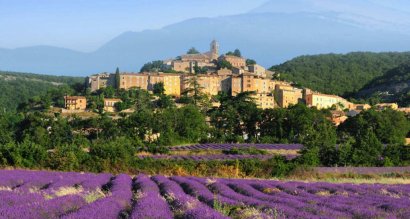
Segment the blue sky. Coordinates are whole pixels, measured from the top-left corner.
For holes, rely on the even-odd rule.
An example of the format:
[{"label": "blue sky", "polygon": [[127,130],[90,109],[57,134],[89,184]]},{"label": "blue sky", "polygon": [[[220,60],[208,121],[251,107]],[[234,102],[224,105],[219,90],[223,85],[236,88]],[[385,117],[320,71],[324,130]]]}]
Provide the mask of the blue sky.
[{"label": "blue sky", "polygon": [[250,11],[268,0],[141,0],[0,0],[0,48],[14,48],[39,45],[48,45],[68,48],[81,51],[92,51],[116,36],[126,31],[140,31],[146,29],[155,29],[194,17],[211,17],[244,13]]},{"label": "blue sky", "polygon": [[[392,26],[396,28],[401,28],[398,24],[409,25],[410,4],[409,0],[0,0],[0,48],[14,48],[41,45],[47,45],[67,48],[87,52],[93,51],[105,43],[124,32],[129,31],[139,31],[147,29],[155,29],[191,18],[200,17],[212,17],[237,14],[255,11],[286,12],[310,10],[309,6],[319,11],[323,10],[338,13],[350,12],[347,16],[351,16],[355,19],[366,19],[358,22],[366,24],[369,17],[377,20],[382,18],[386,26]],[[393,14],[390,9],[395,9]]]}]

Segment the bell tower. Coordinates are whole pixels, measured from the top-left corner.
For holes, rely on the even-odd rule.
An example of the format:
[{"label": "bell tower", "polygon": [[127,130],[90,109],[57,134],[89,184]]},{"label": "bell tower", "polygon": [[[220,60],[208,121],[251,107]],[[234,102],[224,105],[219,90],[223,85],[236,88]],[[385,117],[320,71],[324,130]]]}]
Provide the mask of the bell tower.
[{"label": "bell tower", "polygon": [[219,56],[219,43],[215,40],[214,39],[211,43],[210,48],[210,56],[212,57],[209,57],[213,60],[217,60]]}]

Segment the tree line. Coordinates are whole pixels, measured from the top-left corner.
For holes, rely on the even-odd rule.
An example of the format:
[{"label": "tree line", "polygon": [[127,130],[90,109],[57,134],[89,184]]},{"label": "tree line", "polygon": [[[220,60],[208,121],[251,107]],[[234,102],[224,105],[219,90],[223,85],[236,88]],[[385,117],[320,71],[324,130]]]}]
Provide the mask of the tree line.
[{"label": "tree line", "polygon": [[[277,159],[266,161],[241,161],[242,169],[251,169],[248,165],[274,165],[271,170],[277,174],[296,166],[394,166],[410,164],[410,149],[404,145],[404,141],[410,130],[410,121],[403,113],[388,109],[383,111],[369,110],[349,119],[339,127],[335,127],[330,120],[330,111],[309,108],[302,104],[298,104],[285,109],[259,109],[252,98],[252,92],[246,92],[233,96],[222,93],[211,99],[220,103],[220,107],[211,107],[207,96],[202,93],[200,87],[194,86],[182,94],[182,105],[163,93],[163,89],[158,86],[154,95],[142,89],[119,90],[110,87],[88,94],[90,108],[100,113],[96,117],[84,118],[74,115],[68,117],[48,111],[49,105],[57,105],[62,99],[55,91],[51,91],[37,100],[36,104],[28,103],[21,106],[19,112],[0,112],[0,165],[36,168],[47,168],[63,170],[75,170],[106,171],[115,169],[127,171],[132,171],[132,167],[149,170],[149,166],[142,166],[135,154],[139,152],[167,153],[169,146],[183,144],[206,143],[300,143],[305,146],[300,157],[292,161]],[[133,108],[135,112],[128,114],[120,113],[114,116],[101,110],[103,97],[115,97],[123,99],[124,108]],[[160,161],[168,168],[172,168],[176,161]],[[211,162],[214,169],[226,163]]]}]

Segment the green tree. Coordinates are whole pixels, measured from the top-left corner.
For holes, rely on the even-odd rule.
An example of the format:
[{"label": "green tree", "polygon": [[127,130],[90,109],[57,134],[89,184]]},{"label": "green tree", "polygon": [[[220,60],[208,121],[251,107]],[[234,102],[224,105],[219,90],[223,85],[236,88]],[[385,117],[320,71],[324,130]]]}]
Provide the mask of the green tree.
[{"label": "green tree", "polygon": [[115,79],[116,85],[115,87],[118,91],[120,88],[120,72],[118,67],[117,66],[115,73]]},{"label": "green tree", "polygon": [[158,82],[160,83],[155,83],[153,86],[153,93],[157,95],[164,95],[165,91],[164,83],[162,82]]},{"label": "green tree", "polygon": [[203,88],[199,83],[197,75],[190,77],[183,82],[187,85],[185,89],[183,90],[182,95],[189,100],[192,100],[192,103],[195,105],[205,109],[207,108],[209,104],[209,100],[206,94],[203,93]]},{"label": "green tree", "polygon": [[206,137],[207,129],[206,120],[205,122],[205,117],[197,107],[193,105],[188,105],[183,107],[178,110],[178,117],[176,125],[176,129],[175,129],[179,136],[183,137],[192,142],[199,142],[200,139]]},{"label": "green tree", "polygon": [[365,129],[360,138],[358,138],[356,142],[353,146],[352,161],[355,165],[366,166],[376,166],[381,164],[383,146],[372,129],[368,128],[369,129]]},{"label": "green tree", "polygon": [[218,70],[223,69],[230,69],[230,71],[233,67],[231,63],[225,60],[221,59],[217,61],[217,66]]},{"label": "green tree", "polygon": [[241,53],[239,49],[235,49],[233,53],[233,55],[238,57],[242,57]]},{"label": "green tree", "polygon": [[192,47],[187,51],[187,54],[199,54],[200,53],[196,48]]},{"label": "green tree", "polygon": [[149,62],[143,65],[143,66],[140,70],[140,72],[156,72],[165,71],[164,64],[162,60],[158,60],[150,62]]},{"label": "green tree", "polygon": [[253,65],[257,64],[255,60],[251,59],[247,59],[246,61],[246,65],[249,66],[249,65]]},{"label": "green tree", "polygon": [[350,118],[339,126],[339,133],[347,133],[352,136],[356,138],[356,140],[361,138],[363,134],[369,129],[373,130],[375,134],[379,141],[385,144],[396,144],[400,145],[404,144],[405,138],[410,129],[409,121],[403,113],[393,110],[389,109],[382,111],[377,111],[372,109],[365,111],[354,117]]},{"label": "green tree", "polygon": [[156,106],[159,108],[165,109],[166,108],[171,108],[175,107],[175,105],[174,101],[170,96],[166,95],[161,95],[157,101],[156,102]]},{"label": "green tree", "polygon": [[282,79],[295,82],[317,91],[330,94],[350,96],[358,91],[374,79],[385,74],[389,70],[410,61],[410,52],[399,53],[393,52],[380,53],[362,52],[355,52],[346,54],[329,54],[317,55],[301,56],[270,68],[270,70],[280,73]]},{"label": "green tree", "polygon": [[241,53],[239,49],[235,49],[234,52],[230,51],[226,53],[226,55],[230,55],[240,57],[242,57]]}]

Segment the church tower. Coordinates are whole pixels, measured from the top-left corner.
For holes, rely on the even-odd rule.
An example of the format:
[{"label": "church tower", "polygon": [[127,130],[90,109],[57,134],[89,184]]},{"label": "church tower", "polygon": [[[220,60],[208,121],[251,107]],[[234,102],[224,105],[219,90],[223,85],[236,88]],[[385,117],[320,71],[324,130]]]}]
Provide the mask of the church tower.
[{"label": "church tower", "polygon": [[213,60],[217,60],[219,56],[219,45],[217,41],[215,40],[214,39],[211,43],[210,48],[210,58]]}]

